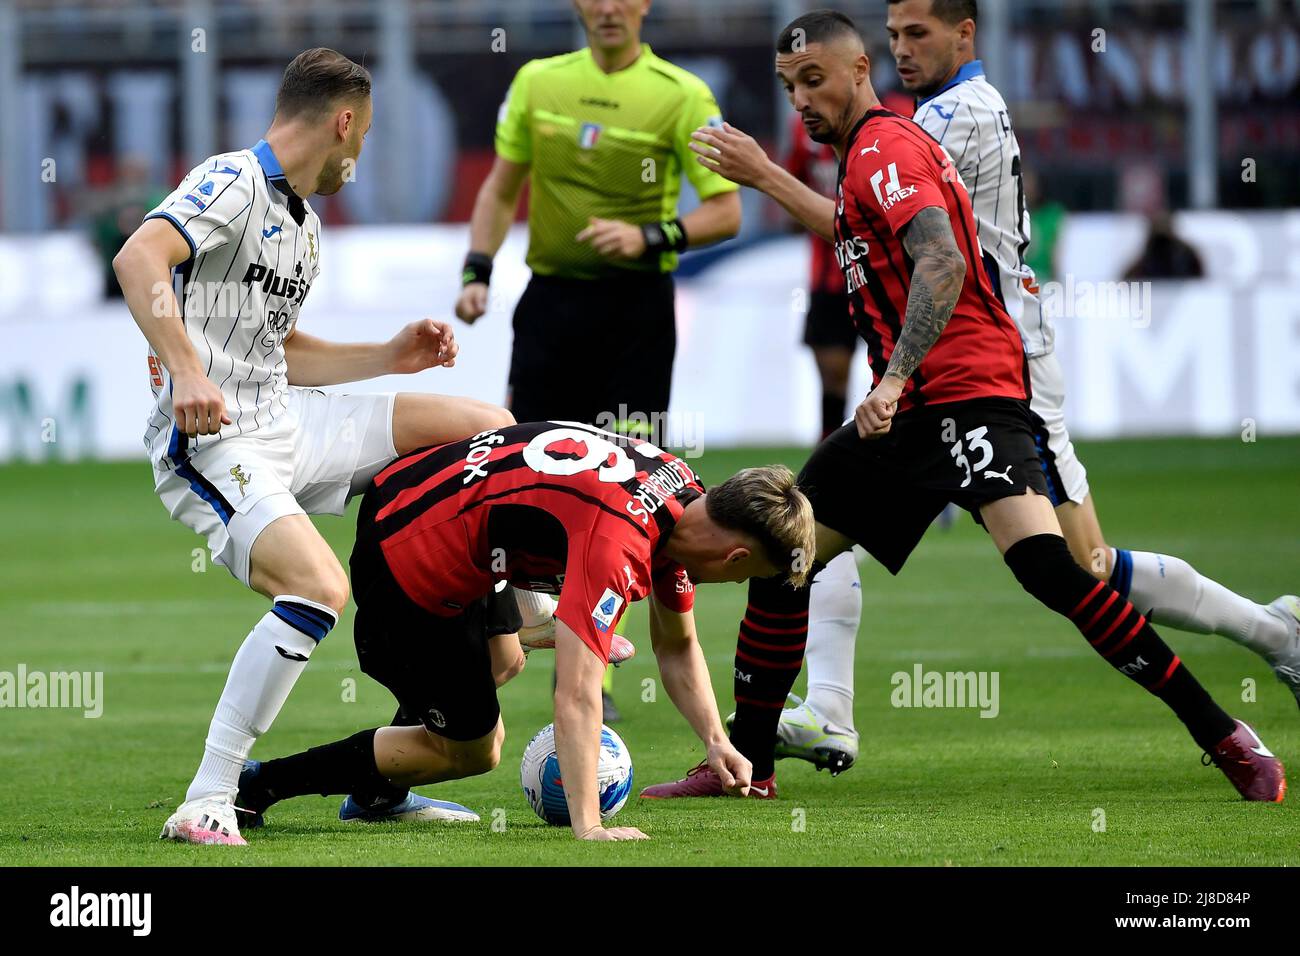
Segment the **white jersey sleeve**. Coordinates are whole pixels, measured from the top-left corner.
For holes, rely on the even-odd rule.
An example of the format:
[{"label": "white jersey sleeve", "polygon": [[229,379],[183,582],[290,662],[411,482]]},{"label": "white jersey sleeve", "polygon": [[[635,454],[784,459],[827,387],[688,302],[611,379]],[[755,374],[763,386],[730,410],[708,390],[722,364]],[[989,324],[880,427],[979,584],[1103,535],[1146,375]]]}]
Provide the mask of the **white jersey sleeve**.
[{"label": "white jersey sleeve", "polygon": [[1019,328],[1027,355],[1032,357],[1053,351],[1054,330],[1042,311],[1033,271],[1025,264],[1024,255],[1031,238],[1031,223],[1024,196],[1020,152],[1005,101],[980,71],[964,79],[919,104],[913,119],[947,149],[968,189],[978,227],[978,236],[994,288]]},{"label": "white jersey sleeve", "polygon": [[190,171],[177,188],[144,218],[164,218],[170,221],[187,241],[192,258],[217,248],[231,240],[230,229],[249,208],[254,195],[253,170],[238,154],[213,157]]}]

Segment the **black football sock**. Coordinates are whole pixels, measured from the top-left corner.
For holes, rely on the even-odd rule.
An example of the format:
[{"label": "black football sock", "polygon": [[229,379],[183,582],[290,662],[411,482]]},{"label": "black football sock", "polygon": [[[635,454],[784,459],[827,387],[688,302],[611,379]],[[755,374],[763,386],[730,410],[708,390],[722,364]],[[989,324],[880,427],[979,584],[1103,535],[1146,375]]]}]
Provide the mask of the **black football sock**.
[{"label": "black football sock", "polygon": [[736,712],[730,735],[731,742],[753,765],[753,780],[765,780],[774,773],[774,751],[781,710],[802,666],[807,637],[811,580],[823,565],[817,564],[802,588],[793,588],[781,577],[750,579],[748,606],[740,626],[734,664],[734,691]]},{"label": "black football sock", "polygon": [[823,440],[842,425],[846,419],[847,396],[843,394],[837,394],[827,390],[823,390],[821,403],[822,415],[822,436]]},{"label": "black football sock", "polygon": [[1236,729],[1234,720],[1220,708],[1134,606],[1107,583],[1095,579],[1076,564],[1063,537],[1043,533],[1018,542],[1005,553],[1005,561],[1025,589],[1047,607],[1070,619],[1093,647],[1110,665],[1165,702],[1186,726],[1197,744],[1207,751]]},{"label": "black football sock", "polygon": [[355,791],[370,792],[384,786],[391,786],[377,769],[374,751],[374,740],[377,729],[371,728],[343,740],[310,749],[301,753],[264,762],[254,781],[240,787],[239,804],[242,809],[261,811],[280,800],[308,794],[347,794]]},{"label": "black football sock", "polygon": [[[353,789],[351,793],[354,802],[368,810],[374,810],[396,806],[406,799],[410,792],[409,788],[396,786],[381,776],[379,784],[361,789]],[[415,726],[421,724],[418,719],[407,717],[399,705],[390,726]]]}]

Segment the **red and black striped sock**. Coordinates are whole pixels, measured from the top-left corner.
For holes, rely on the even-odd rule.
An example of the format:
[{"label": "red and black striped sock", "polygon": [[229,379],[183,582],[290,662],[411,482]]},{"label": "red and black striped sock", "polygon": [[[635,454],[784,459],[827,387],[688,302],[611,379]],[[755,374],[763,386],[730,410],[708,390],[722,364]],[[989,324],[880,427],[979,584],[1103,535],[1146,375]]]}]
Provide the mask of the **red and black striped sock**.
[{"label": "red and black striped sock", "polygon": [[[750,580],[748,606],[740,626],[734,667],[734,687],[736,714],[730,735],[731,742],[753,765],[753,780],[767,779],[774,771],[774,746],[781,712],[802,666],[807,637],[810,587],[793,588],[780,577]],[[822,566],[816,565],[809,581]]]},{"label": "red and black striped sock", "polygon": [[1024,539],[1007,550],[1004,559],[1026,591],[1050,608],[1071,620],[1092,646],[1110,665],[1165,702],[1186,726],[1196,742],[1207,751],[1236,729],[1234,720],[1220,708],[1134,606],[1109,585],[1092,577],[1075,563],[1063,538],[1053,534],[1041,534]]}]

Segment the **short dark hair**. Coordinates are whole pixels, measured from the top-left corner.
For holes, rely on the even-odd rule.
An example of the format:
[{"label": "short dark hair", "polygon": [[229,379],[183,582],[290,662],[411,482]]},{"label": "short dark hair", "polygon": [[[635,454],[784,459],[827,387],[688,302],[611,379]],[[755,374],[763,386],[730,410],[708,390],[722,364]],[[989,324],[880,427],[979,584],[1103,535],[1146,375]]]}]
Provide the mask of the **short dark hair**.
[{"label": "short dark hair", "polygon": [[801,42],[801,47],[815,43],[826,43],[844,36],[855,36],[861,41],[862,35],[852,20],[846,15],[838,11],[827,9],[817,9],[804,14],[791,21],[782,31],[777,40],[777,52],[785,54],[795,52],[796,42]]},{"label": "short dark hair", "polygon": [[[930,13],[948,25],[953,26],[967,19],[978,22],[978,7],[977,0],[931,0]],[[894,5],[905,0],[886,0],[887,4]]]},{"label": "short dark hair", "polygon": [[307,50],[295,57],[286,67],[277,96],[276,115],[286,118],[324,112],[341,99],[358,100],[371,96],[371,77],[366,69],[335,50],[321,47]]}]

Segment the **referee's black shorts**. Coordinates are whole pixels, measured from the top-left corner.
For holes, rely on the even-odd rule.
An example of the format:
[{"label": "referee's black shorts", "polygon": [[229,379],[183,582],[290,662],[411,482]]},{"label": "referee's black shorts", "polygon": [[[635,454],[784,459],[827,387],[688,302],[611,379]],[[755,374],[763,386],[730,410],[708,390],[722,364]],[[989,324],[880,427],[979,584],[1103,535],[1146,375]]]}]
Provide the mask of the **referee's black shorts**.
[{"label": "referee's black shorts", "polygon": [[[589,423],[620,432],[619,421],[662,423],[668,406],[676,341],[673,279],[671,274],[628,272],[622,275],[590,280],[534,275],[516,307],[513,320],[514,335],[510,373],[510,408],[517,421],[565,420]],[[662,433],[637,435],[662,443]]]}]

